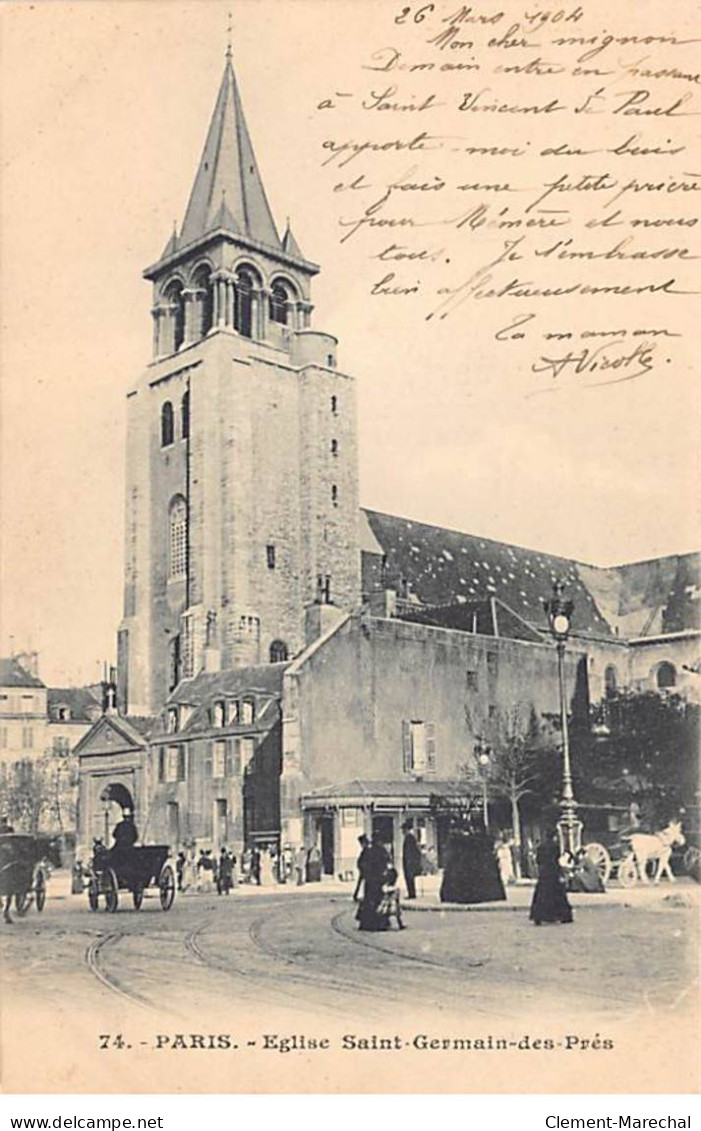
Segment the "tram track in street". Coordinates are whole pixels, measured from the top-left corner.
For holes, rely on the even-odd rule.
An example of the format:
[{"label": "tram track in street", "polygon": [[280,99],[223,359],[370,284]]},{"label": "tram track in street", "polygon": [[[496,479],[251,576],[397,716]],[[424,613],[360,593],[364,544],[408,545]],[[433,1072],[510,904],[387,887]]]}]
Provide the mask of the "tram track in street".
[{"label": "tram track in street", "polygon": [[121,931],[114,931],[93,940],[87,947],[85,953],[85,961],[89,970],[100,983],[111,992],[134,1004],[154,1012],[159,1008],[155,1003],[140,993],[125,986],[122,981],[107,973],[101,960],[102,952],[108,948],[116,946],[125,937],[125,933]]},{"label": "tram track in street", "polygon": [[[315,977],[310,977],[307,964],[261,943],[261,932],[269,916],[259,916],[249,925],[246,934],[256,952],[266,958],[273,958],[287,967],[283,981],[297,988],[286,989],[279,975],[273,972],[246,968],[203,947],[202,936],[211,928],[217,924],[217,920],[210,920],[201,924],[186,934],[185,947],[198,962],[208,968],[246,983],[256,991],[256,1000],[261,1001],[261,993],[270,1001],[278,1005],[282,999],[287,1004],[292,1004],[299,1010],[301,999],[307,1001],[310,988],[319,987],[347,996],[348,986],[340,981],[331,986]],[[339,1009],[314,1001],[314,1012],[337,1014]],[[290,970],[290,966],[307,967],[304,977]]]},{"label": "tram track in street", "polygon": [[[487,966],[489,960],[470,963],[462,963],[458,966],[453,965],[420,955],[408,954],[363,937],[342,929],[341,923],[345,916],[343,911],[332,917],[331,924],[333,930],[353,944],[409,961],[447,972],[454,981],[455,977],[467,968],[478,968]],[[637,1009],[643,1011],[638,996],[629,996],[613,995],[609,992],[606,997],[607,1005],[616,1007],[627,1012]],[[597,992],[579,987],[577,993],[584,999],[600,1002],[602,996]],[[510,977],[524,986],[533,984],[530,980],[511,972]],[[492,1016],[504,1011],[489,1010],[471,1004],[471,1009]],[[648,1001],[645,1005],[649,1012],[651,1006]]]}]

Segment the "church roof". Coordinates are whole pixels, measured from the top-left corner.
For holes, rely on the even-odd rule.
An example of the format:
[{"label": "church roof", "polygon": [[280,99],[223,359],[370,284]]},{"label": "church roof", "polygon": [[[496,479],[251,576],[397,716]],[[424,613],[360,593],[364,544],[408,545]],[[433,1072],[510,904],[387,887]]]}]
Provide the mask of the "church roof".
[{"label": "church roof", "polygon": [[[280,251],[281,243],[266,196],[246,123],[236,80],[230,58],[227,59],[221,85],[180,235],[180,245],[188,244],[220,226],[231,227],[233,231]],[[226,215],[221,212],[224,197],[226,204]]]},{"label": "church roof", "polygon": [[582,579],[576,562],[539,551],[526,549],[501,542],[377,512],[366,510],[368,522],[383,550],[387,584],[409,583],[412,592],[423,605],[442,606],[467,603],[474,599],[496,597],[531,626],[545,630],[549,627],[541,600],[550,597],[554,580],[564,579],[568,595],[575,603],[572,627],[574,632],[610,636],[614,634]]},{"label": "church roof", "polygon": [[233,668],[214,673],[201,672],[193,678],[183,680],[168,698],[167,704],[181,704],[196,707],[218,697],[228,697],[248,693],[275,696],[281,694],[284,671],[290,664],[286,662]]},{"label": "church roof", "polygon": [[[411,620],[427,610],[433,622],[452,627],[471,625],[477,602],[494,597],[499,617],[499,635],[520,637],[521,629],[510,613],[540,632],[549,629],[541,601],[550,595],[554,579],[564,579],[568,598],[574,599],[573,633],[626,638],[655,635],[698,628],[701,611],[701,554],[689,553],[603,568],[481,537],[364,509],[361,513],[380,549],[373,550],[367,536],[362,545],[364,555],[383,554],[383,586],[409,592]],[[465,607],[463,616],[455,606]]]}]

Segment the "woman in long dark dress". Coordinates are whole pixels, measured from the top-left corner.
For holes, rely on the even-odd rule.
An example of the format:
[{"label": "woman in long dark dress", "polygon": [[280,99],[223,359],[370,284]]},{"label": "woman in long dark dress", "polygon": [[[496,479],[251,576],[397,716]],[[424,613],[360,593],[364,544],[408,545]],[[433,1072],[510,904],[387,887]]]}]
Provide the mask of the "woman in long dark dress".
[{"label": "woman in long dark dress", "polygon": [[572,909],[566,895],[566,882],[560,866],[558,841],[556,832],[551,832],[546,837],[537,850],[538,878],[530,910],[530,918],[537,926],[544,922],[552,922],[569,923],[573,921]]},{"label": "woman in long dark dress", "polygon": [[501,878],[492,840],[485,832],[478,830],[470,832],[460,832],[453,834],[449,843],[446,865],[440,891],[441,902],[468,903],[477,903],[506,900],[506,895]]},{"label": "woman in long dark dress", "polygon": [[365,854],[363,873],[363,889],[361,901],[356,916],[360,930],[371,931],[379,931],[389,929],[389,917],[380,913],[383,894],[383,884],[389,864],[389,856],[381,841],[374,839],[368,848],[364,850]]}]

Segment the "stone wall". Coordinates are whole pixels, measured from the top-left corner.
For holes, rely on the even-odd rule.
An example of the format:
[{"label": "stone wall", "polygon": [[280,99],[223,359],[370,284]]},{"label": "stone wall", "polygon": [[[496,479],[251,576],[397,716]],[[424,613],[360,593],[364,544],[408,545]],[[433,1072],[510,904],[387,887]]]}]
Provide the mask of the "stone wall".
[{"label": "stone wall", "polygon": [[[471,759],[477,735],[489,742],[499,721],[518,707],[525,726],[533,708],[537,714],[559,712],[556,652],[553,646],[475,635],[394,620],[353,615],[288,669],[283,684],[283,764],[282,797],[283,820],[299,817],[299,797],[310,790],[353,780],[413,780],[403,767],[402,723],[413,720],[433,723],[435,736],[435,780],[455,778],[459,767]],[[566,657],[566,677],[570,700],[587,676],[583,650],[569,648]]]}]

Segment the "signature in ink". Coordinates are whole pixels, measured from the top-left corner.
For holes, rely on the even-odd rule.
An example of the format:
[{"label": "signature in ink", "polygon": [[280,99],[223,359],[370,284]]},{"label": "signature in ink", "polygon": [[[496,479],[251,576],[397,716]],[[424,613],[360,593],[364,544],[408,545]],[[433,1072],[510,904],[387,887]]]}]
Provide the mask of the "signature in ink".
[{"label": "signature in ink", "polygon": [[[654,368],[655,343],[640,342],[631,350],[622,337],[615,341],[604,343],[593,349],[585,347],[577,351],[571,350],[559,356],[542,356],[530,366],[533,373],[544,373],[555,379],[571,374],[587,377],[595,376],[597,380],[587,381],[587,387],[628,381],[646,375]],[[544,389],[539,392],[555,391],[551,389]]]}]

